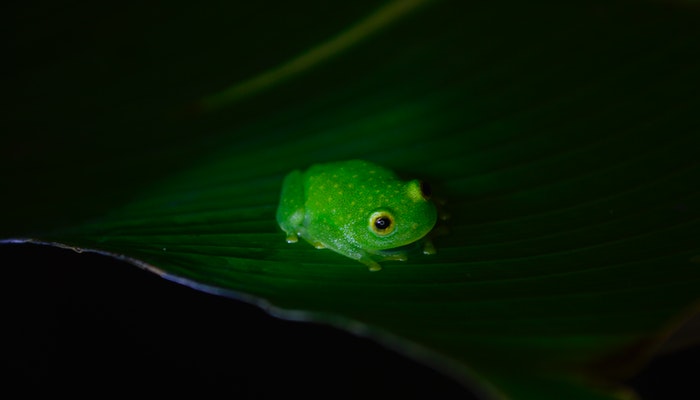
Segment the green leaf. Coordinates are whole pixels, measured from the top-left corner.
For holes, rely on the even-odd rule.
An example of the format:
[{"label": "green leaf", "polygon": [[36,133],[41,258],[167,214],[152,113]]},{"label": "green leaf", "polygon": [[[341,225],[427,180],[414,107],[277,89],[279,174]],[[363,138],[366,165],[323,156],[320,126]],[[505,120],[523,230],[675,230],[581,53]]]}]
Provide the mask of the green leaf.
[{"label": "green leaf", "polygon": [[[65,53],[46,54],[43,63],[32,49],[47,33],[14,37],[13,48],[18,55],[32,54],[25,66],[13,64],[8,94],[19,101],[10,106],[3,169],[8,196],[3,196],[4,242],[37,242],[114,255],[181,283],[213,293],[255,303],[281,318],[322,322],[366,336],[439,369],[487,398],[604,398],[633,396],[617,384],[641,366],[660,341],[685,317],[696,311],[700,278],[700,138],[698,134],[700,25],[693,8],[641,2],[572,2],[558,5],[509,2],[470,4],[443,1],[398,12],[359,40],[336,46],[332,57],[320,57],[299,72],[232,97],[209,96],[236,82],[250,82],[335,40],[397,4],[374,10],[370,2],[347,5],[333,16],[304,4],[296,22],[318,26],[300,33],[285,19],[255,6],[228,5],[197,10],[173,9],[154,31],[152,19],[125,11],[135,30],[120,37],[111,32],[110,18]],[[449,234],[436,238],[437,256],[416,255],[404,263],[386,263],[378,274],[348,258],[301,243],[289,246],[274,219],[282,179],[288,171],[315,163],[352,158],[372,160],[405,175],[427,179],[448,202]],[[182,105],[203,98],[195,114],[183,114]],[[262,28],[244,21],[265,14]],[[59,43],[70,43],[71,34],[59,29]],[[186,22],[193,22],[202,31],[182,30]],[[75,20],[86,10],[73,10]],[[216,107],[205,101],[217,97]],[[241,26],[225,22],[233,17]]]}]

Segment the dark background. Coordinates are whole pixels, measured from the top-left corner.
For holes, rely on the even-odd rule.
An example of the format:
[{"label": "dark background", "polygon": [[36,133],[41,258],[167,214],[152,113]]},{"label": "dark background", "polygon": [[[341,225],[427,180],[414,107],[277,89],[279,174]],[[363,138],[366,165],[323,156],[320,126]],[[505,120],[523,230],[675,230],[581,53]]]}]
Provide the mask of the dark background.
[{"label": "dark background", "polygon": [[[35,245],[1,245],[0,250],[5,298],[2,311],[4,337],[2,352],[5,372],[3,388],[8,393],[19,390],[26,394],[48,391],[54,396],[64,394],[156,393],[160,396],[189,393],[205,398],[210,394],[233,399],[273,399],[293,397],[364,399],[368,398],[445,399],[475,398],[466,388],[429,368],[386,349],[371,341],[326,326],[278,320],[254,306],[201,292],[166,280],[127,263],[104,256]],[[673,399],[692,398],[698,394],[697,380],[700,369],[700,348],[694,348],[657,358],[630,381],[642,399]]]}]

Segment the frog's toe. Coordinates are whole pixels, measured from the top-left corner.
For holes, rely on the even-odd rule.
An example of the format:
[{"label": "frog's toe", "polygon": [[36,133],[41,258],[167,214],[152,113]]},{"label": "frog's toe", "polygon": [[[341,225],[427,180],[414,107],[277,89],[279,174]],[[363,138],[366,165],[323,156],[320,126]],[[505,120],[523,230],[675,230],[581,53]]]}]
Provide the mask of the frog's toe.
[{"label": "frog's toe", "polygon": [[380,271],[382,269],[380,265],[378,263],[374,263],[374,265],[371,265],[367,268],[369,268],[369,271],[374,272]]},{"label": "frog's toe", "polygon": [[380,271],[382,268],[379,263],[369,258],[365,257],[359,257],[358,260],[362,263],[366,265],[368,267],[369,271],[373,272]]},{"label": "frog's toe", "polygon": [[402,252],[398,252],[396,253],[385,253],[381,255],[382,262],[383,261],[407,261],[408,257],[407,253]]},{"label": "frog's toe", "polygon": [[405,254],[395,254],[397,255],[393,255],[387,258],[387,260],[398,261],[406,261],[408,260],[408,256]]},{"label": "frog's toe", "polygon": [[298,236],[295,234],[289,234],[286,238],[287,243],[294,243],[298,242]]},{"label": "frog's toe", "polygon": [[319,242],[313,242],[312,245],[317,249],[325,249],[326,247],[323,243]]},{"label": "frog's toe", "polygon": [[437,253],[436,249],[432,241],[431,240],[427,240],[424,245],[423,248],[423,254],[428,255],[432,255]]}]

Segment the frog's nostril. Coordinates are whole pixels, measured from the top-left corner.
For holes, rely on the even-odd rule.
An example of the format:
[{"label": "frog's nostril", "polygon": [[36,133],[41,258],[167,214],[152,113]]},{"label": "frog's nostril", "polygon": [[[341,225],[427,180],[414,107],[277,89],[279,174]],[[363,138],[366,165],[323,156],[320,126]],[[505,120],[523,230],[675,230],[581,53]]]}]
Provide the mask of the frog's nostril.
[{"label": "frog's nostril", "polygon": [[430,199],[432,192],[431,186],[426,182],[422,181],[420,181],[420,189],[423,196],[426,200]]}]

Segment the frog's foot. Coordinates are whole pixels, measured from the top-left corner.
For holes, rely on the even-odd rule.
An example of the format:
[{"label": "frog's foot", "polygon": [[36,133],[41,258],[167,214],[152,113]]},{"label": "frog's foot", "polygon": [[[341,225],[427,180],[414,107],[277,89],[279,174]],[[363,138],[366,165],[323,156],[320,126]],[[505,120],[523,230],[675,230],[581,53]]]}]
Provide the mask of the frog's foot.
[{"label": "frog's foot", "polygon": [[317,249],[325,249],[326,247],[323,243],[319,242],[312,242],[311,244]]},{"label": "frog's foot", "polygon": [[287,243],[294,243],[298,242],[298,235],[294,233],[292,234],[288,234],[288,236],[286,238]]},{"label": "frog's foot", "polygon": [[359,255],[358,253],[357,257],[358,261],[359,261],[364,264],[368,267],[369,271],[373,272],[380,271],[382,268],[378,262],[377,262],[365,255]]},{"label": "frog's foot", "polygon": [[370,262],[365,262],[369,269],[369,271],[374,272],[380,271],[382,268],[377,262],[373,261],[368,261]]},{"label": "frog's foot", "polygon": [[436,249],[432,241],[433,240],[427,239],[424,244],[423,247],[423,254],[428,255],[433,255],[437,253]]},{"label": "frog's foot", "polygon": [[[394,254],[382,255],[381,257],[382,261],[406,261],[408,258],[405,253],[396,253]],[[369,270],[373,272],[380,271],[382,268],[379,263],[373,260],[369,259],[360,259],[361,262],[368,266]]]}]

